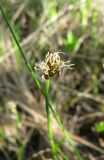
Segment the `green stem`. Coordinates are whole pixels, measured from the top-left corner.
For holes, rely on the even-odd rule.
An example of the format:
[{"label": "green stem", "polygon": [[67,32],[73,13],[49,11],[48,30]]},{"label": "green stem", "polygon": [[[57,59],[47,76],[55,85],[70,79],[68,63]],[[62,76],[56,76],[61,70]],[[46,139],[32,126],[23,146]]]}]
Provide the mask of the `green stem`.
[{"label": "green stem", "polygon": [[[59,117],[53,108],[49,100],[47,102],[48,104],[47,105],[49,110],[49,107],[52,112],[55,119],[59,126],[62,130],[64,136],[68,143],[70,144],[74,151],[78,159],[79,160],[83,160],[82,156],[80,156],[80,154],[75,145],[74,144],[73,140],[69,137],[68,133],[62,124],[62,123]],[[49,84],[49,80],[46,80],[46,92],[48,96]],[[44,94],[43,95],[44,97]]]},{"label": "green stem", "polygon": [[56,153],[57,155],[56,146],[57,145],[55,145],[52,132],[51,123],[50,113],[49,106],[49,95],[48,97],[49,93],[49,90],[50,80],[46,80],[46,90],[45,94],[46,92],[45,96],[46,94],[45,100],[46,98],[46,108],[47,118],[48,132],[49,137],[51,145],[52,150],[53,152],[54,160],[58,160]]}]

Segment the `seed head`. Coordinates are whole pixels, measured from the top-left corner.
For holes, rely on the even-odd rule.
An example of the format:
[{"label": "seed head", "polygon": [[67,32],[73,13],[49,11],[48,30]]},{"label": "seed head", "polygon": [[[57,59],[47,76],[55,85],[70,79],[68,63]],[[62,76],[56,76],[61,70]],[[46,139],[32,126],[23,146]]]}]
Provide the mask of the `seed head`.
[{"label": "seed head", "polygon": [[62,60],[61,59],[59,54],[66,54],[60,51],[57,52],[48,52],[46,55],[45,60],[39,63],[36,63],[35,68],[37,70],[41,70],[43,75],[45,79],[49,79],[50,78],[56,74],[60,74],[63,68],[64,69],[75,69],[73,68],[74,64],[70,64],[70,61],[66,61],[66,62]]}]

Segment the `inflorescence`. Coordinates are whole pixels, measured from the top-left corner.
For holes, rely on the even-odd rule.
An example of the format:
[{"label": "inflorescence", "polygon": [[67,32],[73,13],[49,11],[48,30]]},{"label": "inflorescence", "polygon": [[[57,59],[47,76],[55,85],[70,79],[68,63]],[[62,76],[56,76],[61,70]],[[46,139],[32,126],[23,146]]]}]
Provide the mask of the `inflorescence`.
[{"label": "inflorescence", "polygon": [[48,52],[46,55],[45,60],[39,63],[36,63],[35,68],[37,70],[41,70],[43,75],[45,79],[49,79],[56,74],[60,74],[63,68],[64,69],[75,69],[73,68],[74,64],[70,64],[70,61],[66,61],[66,62],[62,60],[61,61],[60,54],[60,53],[65,54],[64,52],[58,51],[56,52]]}]

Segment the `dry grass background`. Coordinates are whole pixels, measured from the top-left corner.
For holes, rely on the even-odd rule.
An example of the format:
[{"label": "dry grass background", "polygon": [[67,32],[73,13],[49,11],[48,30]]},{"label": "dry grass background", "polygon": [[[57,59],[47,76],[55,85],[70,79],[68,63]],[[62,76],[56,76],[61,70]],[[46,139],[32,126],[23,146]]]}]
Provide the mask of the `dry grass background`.
[{"label": "dry grass background", "polygon": [[[59,77],[52,78],[51,84],[50,95],[53,105],[60,117],[64,125],[69,132],[69,134],[75,142],[85,160],[104,160],[104,131],[100,133],[97,132],[95,126],[96,123],[104,120],[104,72],[103,68],[104,58],[104,17],[102,1],[97,2],[96,0],[88,3],[89,7],[88,9],[83,5],[84,1],[77,1],[73,2],[65,0],[63,1],[49,1],[45,0],[39,1],[29,1],[25,0],[23,1],[9,0],[0,2],[4,8],[12,27],[15,32],[26,57],[33,67],[34,67],[35,62],[43,59],[48,50],[53,51],[61,50],[68,53],[62,57],[66,60],[70,58],[75,65],[75,70],[63,72]],[[24,152],[24,160],[36,159],[43,160],[51,158],[51,151],[49,146],[49,142],[47,134],[47,121],[45,113],[44,99],[40,92],[36,89],[24,63],[21,56],[19,56],[18,51],[10,32],[1,14],[0,15],[0,90],[0,160],[23,159],[19,156]],[[62,139],[62,134],[52,116],[51,119],[55,139]],[[70,152],[74,156],[70,147],[63,141],[62,146],[65,153],[70,157]],[[41,79],[41,73],[37,74],[44,88],[44,80]],[[32,158],[33,154],[35,158]]]}]

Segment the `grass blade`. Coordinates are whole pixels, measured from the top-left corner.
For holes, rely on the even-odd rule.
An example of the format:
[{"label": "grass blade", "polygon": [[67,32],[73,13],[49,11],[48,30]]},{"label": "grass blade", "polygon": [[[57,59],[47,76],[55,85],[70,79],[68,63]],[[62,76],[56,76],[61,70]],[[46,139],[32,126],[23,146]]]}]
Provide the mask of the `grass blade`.
[{"label": "grass blade", "polygon": [[35,75],[33,70],[30,64],[27,60],[24,54],[20,45],[19,44],[14,32],[11,26],[10,25],[8,20],[1,5],[0,4],[0,9],[5,20],[8,26],[13,37],[20,52],[24,60],[26,65],[29,70],[34,81],[38,89],[39,88],[41,90],[42,90],[41,86],[39,82],[39,81]]}]

